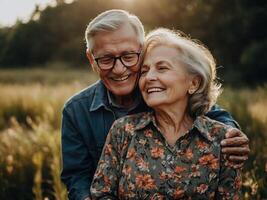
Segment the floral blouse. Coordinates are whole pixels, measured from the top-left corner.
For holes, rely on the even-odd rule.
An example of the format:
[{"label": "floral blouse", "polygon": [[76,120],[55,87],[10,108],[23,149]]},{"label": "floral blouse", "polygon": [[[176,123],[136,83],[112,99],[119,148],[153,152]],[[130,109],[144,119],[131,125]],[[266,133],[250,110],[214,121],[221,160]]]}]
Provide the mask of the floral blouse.
[{"label": "floral blouse", "polygon": [[241,184],[240,171],[232,167],[227,161],[221,151],[220,141],[223,139],[226,132],[226,126],[219,122],[210,119],[204,116],[199,116],[194,122],[192,129],[183,136],[178,139],[174,146],[170,146],[164,138],[156,124],[153,112],[148,112],[124,117],[115,121],[108,135],[91,187],[91,195],[93,199],[148,199],[152,200],[161,199],[239,199]]}]

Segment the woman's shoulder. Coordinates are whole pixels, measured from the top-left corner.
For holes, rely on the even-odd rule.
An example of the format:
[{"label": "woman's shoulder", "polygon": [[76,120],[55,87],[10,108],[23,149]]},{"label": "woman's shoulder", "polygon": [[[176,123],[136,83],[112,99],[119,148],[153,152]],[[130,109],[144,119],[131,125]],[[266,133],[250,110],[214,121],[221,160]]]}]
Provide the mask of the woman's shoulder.
[{"label": "woman's shoulder", "polygon": [[152,114],[151,112],[142,112],[140,113],[127,115],[116,120],[115,120],[114,124],[125,125],[128,123],[130,123],[134,125],[139,125],[139,124],[144,122],[145,121],[150,120],[150,118]]},{"label": "woman's shoulder", "polygon": [[145,126],[150,122],[152,114],[151,112],[142,112],[135,114],[127,115],[116,120],[114,122],[111,129],[113,129],[120,130],[120,131],[132,134],[136,130],[141,128]]},{"label": "woman's shoulder", "polygon": [[218,141],[218,142],[225,138],[225,135],[227,131],[228,128],[229,130],[229,125],[227,125],[218,121],[208,118],[210,117],[204,116],[199,116],[198,118],[197,116],[196,122],[199,130],[207,135],[207,139],[208,138],[213,141]]},{"label": "woman's shoulder", "polygon": [[122,152],[127,149],[128,144],[130,144],[130,142],[136,134],[138,129],[139,129],[146,126],[149,122],[148,118],[150,118],[151,113],[147,112],[143,112],[138,114],[128,115],[126,116],[115,120],[111,128],[107,137],[107,141],[110,141],[115,144],[122,144],[124,145],[119,145],[120,152]]}]

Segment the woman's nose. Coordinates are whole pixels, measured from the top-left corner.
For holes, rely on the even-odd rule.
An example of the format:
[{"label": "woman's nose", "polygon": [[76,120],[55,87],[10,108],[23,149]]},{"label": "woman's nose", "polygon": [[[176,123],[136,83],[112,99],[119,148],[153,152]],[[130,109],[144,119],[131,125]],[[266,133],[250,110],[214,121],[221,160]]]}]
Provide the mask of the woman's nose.
[{"label": "woman's nose", "polygon": [[157,76],[155,71],[150,69],[147,73],[145,77],[147,81],[152,81],[157,79]]}]

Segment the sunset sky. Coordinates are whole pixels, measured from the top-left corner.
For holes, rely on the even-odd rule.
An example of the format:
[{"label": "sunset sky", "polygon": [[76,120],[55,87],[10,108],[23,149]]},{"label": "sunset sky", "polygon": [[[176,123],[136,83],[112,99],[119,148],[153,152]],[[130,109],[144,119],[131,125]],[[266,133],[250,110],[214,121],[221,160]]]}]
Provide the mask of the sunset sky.
[{"label": "sunset sky", "polygon": [[[41,9],[46,7],[48,5],[55,5],[56,0],[0,0],[0,27],[3,26],[11,26],[15,23],[17,19],[19,19],[23,21],[27,21],[29,18],[34,9],[36,4],[40,5]],[[132,0],[122,0],[122,2],[132,3],[134,1]],[[75,0],[65,0],[65,3],[70,3],[74,1]]]},{"label": "sunset sky", "polygon": [[44,7],[48,4],[52,4],[56,1],[54,0],[0,0],[0,26],[9,26],[14,24],[18,18],[25,21],[25,20],[29,19],[29,17],[34,9],[36,4],[40,5],[43,7]]}]

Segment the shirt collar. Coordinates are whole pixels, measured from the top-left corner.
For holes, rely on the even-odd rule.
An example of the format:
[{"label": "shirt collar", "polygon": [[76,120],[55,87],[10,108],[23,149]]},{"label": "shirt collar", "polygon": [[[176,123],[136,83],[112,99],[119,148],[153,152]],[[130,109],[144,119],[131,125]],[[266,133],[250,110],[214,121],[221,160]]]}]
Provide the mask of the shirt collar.
[{"label": "shirt collar", "polygon": [[[194,122],[191,130],[196,129],[199,131],[196,131],[209,141],[212,141],[211,131],[213,127],[212,128],[213,123],[211,123],[212,120],[205,116],[198,116],[195,120]],[[153,124],[156,128],[157,126],[154,113],[155,112],[147,112],[143,113],[139,116],[140,118],[139,122],[136,126],[135,124],[135,130],[139,130],[144,128],[150,124],[150,123],[154,123]]]},{"label": "shirt collar", "polygon": [[100,108],[101,107],[106,107],[104,108],[108,107],[107,94],[107,90],[102,81],[100,80],[96,83],[96,87],[95,90],[94,95],[91,106],[90,107],[90,111],[94,111]]},{"label": "shirt collar", "polygon": [[214,127],[215,123],[214,124],[212,119],[211,121],[211,119],[207,117],[202,115],[203,116],[198,116],[194,122],[194,125],[193,125],[198,131],[201,135],[209,141],[213,141],[213,137],[211,133]]},{"label": "shirt collar", "polygon": [[[100,80],[96,83],[96,87],[95,90],[94,95],[91,106],[90,107],[90,111],[94,111],[100,108],[101,107],[107,108],[113,105],[113,101],[108,97],[108,91],[104,84],[103,84],[102,80]],[[141,95],[138,89],[136,89],[135,93],[136,93],[135,97],[136,99],[135,103],[133,107],[129,108],[129,111],[134,109],[140,105],[142,101]],[[117,105],[116,107],[118,107]]]}]

